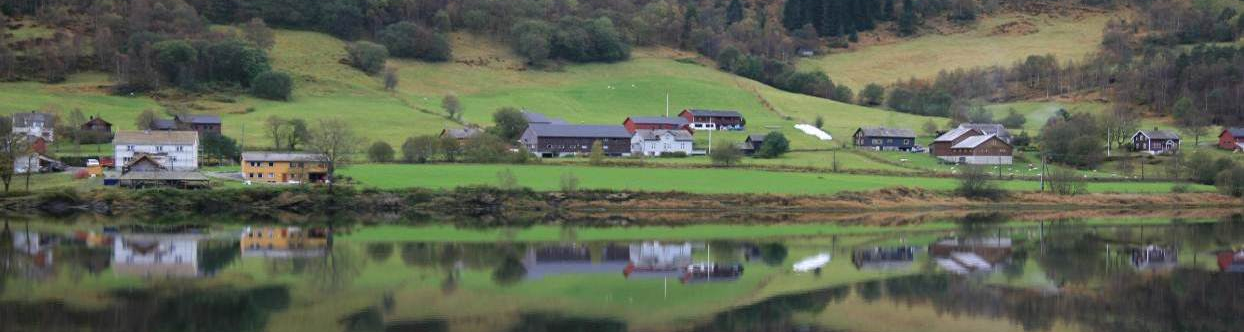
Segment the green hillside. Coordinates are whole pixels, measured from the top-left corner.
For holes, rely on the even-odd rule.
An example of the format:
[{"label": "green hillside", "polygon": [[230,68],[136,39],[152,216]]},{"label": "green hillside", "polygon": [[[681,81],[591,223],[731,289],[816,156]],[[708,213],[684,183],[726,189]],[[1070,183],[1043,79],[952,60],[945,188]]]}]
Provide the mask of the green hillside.
[{"label": "green hillside", "polygon": [[[438,133],[443,128],[461,126],[444,118],[439,102],[446,93],[457,93],[466,108],[465,122],[488,125],[495,109],[506,106],[526,108],[577,123],[620,124],[627,115],[659,115],[665,112],[665,95],[669,93],[671,113],[689,107],[737,109],[749,119],[749,132],[784,131],[797,149],[829,148],[833,144],[817,141],[791,128],[796,122],[812,122],[819,114],[827,120],[826,129],[840,138],[858,126],[887,124],[917,127],[925,118],[788,93],[702,65],[675,61],[689,55],[663,49],[637,49],[632,60],[614,64],[569,65],[557,71],[526,70],[504,45],[466,34],[454,34],[455,61],[435,64],[408,60],[390,60],[390,65],[398,69],[401,83],[395,92],[384,91],[380,77],[370,77],[338,61],[345,58],[344,41],[315,32],[279,30],[271,55],[275,69],[292,73],[297,84],[292,102],[269,101],[247,96],[224,98],[212,96],[191,99],[109,96],[99,87],[108,85],[106,74],[77,74],[66,84],[0,83],[0,112],[9,113],[38,109],[81,110],[88,114],[99,114],[124,129],[134,129],[133,119],[142,109],[161,109],[161,102],[199,112],[223,114],[226,135],[244,139],[245,145],[261,147],[268,143],[260,127],[268,116],[315,118],[339,115],[352,123],[366,137],[396,144],[413,135]],[[714,139],[741,140],[745,133],[723,133]],[[767,99],[773,109],[766,108],[760,98]]]}]

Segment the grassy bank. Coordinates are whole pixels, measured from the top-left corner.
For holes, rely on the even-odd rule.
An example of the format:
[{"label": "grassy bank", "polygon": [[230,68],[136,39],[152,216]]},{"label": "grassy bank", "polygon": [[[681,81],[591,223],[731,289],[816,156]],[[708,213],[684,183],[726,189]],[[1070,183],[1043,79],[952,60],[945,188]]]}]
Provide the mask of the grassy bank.
[{"label": "grassy bank", "polygon": [[[953,178],[934,178],[817,173],[776,172],[744,169],[678,169],[599,167],[572,165],[472,165],[450,164],[412,165],[369,164],[352,166],[342,172],[368,187],[387,189],[414,188],[435,188],[442,189],[473,185],[498,185],[498,172],[508,169],[515,177],[520,185],[539,191],[561,190],[560,183],[564,174],[572,174],[579,179],[579,188],[659,192],[674,191],[707,194],[762,194],[830,195],[846,191],[863,191],[902,186],[934,190],[953,190],[958,184]],[[1087,184],[1090,192],[1141,193],[1167,193],[1173,186],[1169,183],[1139,182],[1103,182]],[[1004,181],[999,184],[1008,191],[1036,191],[1041,185],[1035,181]],[[1213,191],[1211,186],[1192,185],[1192,191]]]}]

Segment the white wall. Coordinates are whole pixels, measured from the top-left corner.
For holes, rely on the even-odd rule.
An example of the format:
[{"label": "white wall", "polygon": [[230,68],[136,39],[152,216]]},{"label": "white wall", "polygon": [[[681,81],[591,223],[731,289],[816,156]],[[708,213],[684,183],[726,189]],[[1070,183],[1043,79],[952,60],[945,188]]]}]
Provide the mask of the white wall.
[{"label": "white wall", "polygon": [[[133,157],[135,153],[162,154],[166,155],[165,159],[159,161],[173,171],[193,171],[198,169],[197,150],[197,144],[193,145],[122,145],[120,144],[115,146],[115,155],[117,167],[121,167]],[[177,147],[181,147],[180,152]]]}]

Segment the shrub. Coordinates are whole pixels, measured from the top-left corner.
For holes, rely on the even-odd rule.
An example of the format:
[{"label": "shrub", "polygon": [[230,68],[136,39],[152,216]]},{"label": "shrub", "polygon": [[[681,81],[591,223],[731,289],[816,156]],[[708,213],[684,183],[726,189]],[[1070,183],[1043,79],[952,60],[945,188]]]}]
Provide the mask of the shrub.
[{"label": "shrub", "polygon": [[567,193],[572,193],[578,191],[579,185],[579,178],[572,173],[568,172],[562,174],[560,182],[560,187],[562,192]]},{"label": "shrub", "polygon": [[368,74],[376,74],[385,68],[385,62],[389,55],[389,51],[385,46],[370,42],[364,41],[360,41],[347,46],[349,60],[352,66]]},{"label": "shrub", "polygon": [[517,178],[509,168],[505,168],[500,171],[496,174],[498,181],[498,187],[502,189],[509,190],[518,189],[519,186]]},{"label": "shrub", "polygon": [[1236,166],[1229,169],[1221,171],[1215,180],[1216,187],[1218,188],[1221,193],[1235,197],[1244,197],[1244,167]]},{"label": "shrub", "polygon": [[408,163],[425,163],[431,159],[437,154],[440,147],[440,141],[437,137],[429,135],[422,135],[424,136],[410,137],[401,145],[402,153],[402,161]]},{"label": "shrub", "polygon": [[1082,176],[1078,175],[1075,170],[1066,168],[1055,167],[1048,173],[1047,178],[1051,191],[1057,195],[1070,196],[1083,194],[1087,192],[1087,180]]},{"label": "shrub", "polygon": [[1191,190],[1190,186],[1186,183],[1181,182],[1173,185],[1170,190],[1173,193],[1187,193],[1191,191]]},{"label": "shrub", "polygon": [[755,153],[756,157],[761,158],[776,158],[788,152],[790,148],[788,139],[782,133],[774,131],[769,133],[765,136],[764,141]]},{"label": "shrub", "polygon": [[392,56],[404,58],[414,58],[434,62],[448,61],[451,56],[451,46],[445,37],[429,29],[410,22],[400,22],[388,26],[379,33],[378,40],[386,47]]},{"label": "shrub", "polygon": [[594,141],[591,147],[590,158],[590,163],[593,165],[600,165],[604,164],[605,155],[603,149],[603,143],[600,140]]},{"label": "shrub", "polygon": [[1005,196],[1005,192],[990,180],[990,176],[983,166],[962,166],[958,179],[959,184],[955,191],[956,195],[969,198],[980,198],[994,200],[1000,199]]},{"label": "shrub", "polygon": [[714,149],[708,154],[713,164],[717,166],[730,167],[736,165],[742,160],[743,154],[737,145],[732,144],[727,141],[716,142],[717,148]]},{"label": "shrub", "polygon": [[377,141],[370,146],[367,152],[368,159],[373,162],[384,163],[394,161],[395,150],[387,143],[383,141]]},{"label": "shrub", "polygon": [[290,99],[293,87],[292,79],[289,75],[281,72],[268,71],[257,75],[252,83],[252,94],[260,98],[285,101]]}]

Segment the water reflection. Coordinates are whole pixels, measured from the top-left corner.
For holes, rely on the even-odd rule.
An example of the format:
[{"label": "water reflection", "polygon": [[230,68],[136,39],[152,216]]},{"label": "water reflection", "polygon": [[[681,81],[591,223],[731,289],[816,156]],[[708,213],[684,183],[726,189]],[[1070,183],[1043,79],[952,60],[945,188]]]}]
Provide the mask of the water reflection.
[{"label": "water reflection", "polygon": [[[860,235],[718,240],[493,242],[425,242],[371,241],[338,229],[265,226],[199,229],[158,229],[139,227],[80,227],[32,224],[6,225],[0,237],[0,331],[48,330],[369,331],[665,331],[669,330],[730,331],[928,330],[972,327],[992,331],[1156,331],[1235,331],[1244,305],[1244,222],[1229,220],[1213,223],[1179,223],[1143,226],[1095,226],[1071,222],[1011,227],[999,222],[967,229],[869,233]],[[801,264],[816,265],[820,273],[797,273]]]}]

